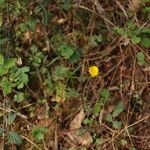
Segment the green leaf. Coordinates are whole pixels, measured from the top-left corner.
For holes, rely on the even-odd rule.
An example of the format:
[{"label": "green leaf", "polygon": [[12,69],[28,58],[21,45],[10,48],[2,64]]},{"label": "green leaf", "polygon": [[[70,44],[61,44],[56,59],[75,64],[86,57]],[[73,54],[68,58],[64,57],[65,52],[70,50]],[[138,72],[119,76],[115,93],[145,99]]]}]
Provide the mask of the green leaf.
[{"label": "green leaf", "polygon": [[60,8],[65,11],[68,11],[70,9],[71,5],[71,1],[69,0],[63,0],[63,2],[64,3],[60,4]]},{"label": "green leaf", "polygon": [[109,113],[106,117],[106,121],[111,122],[113,121],[111,113],[110,115]]},{"label": "green leaf", "polygon": [[116,27],[115,29],[114,27],[114,31],[119,34],[123,36],[128,36],[128,32],[123,28]]},{"label": "green leaf", "polygon": [[150,38],[145,36],[146,37],[142,37],[140,43],[141,45],[147,48],[150,48]]},{"label": "green leaf", "polygon": [[16,118],[17,114],[13,112],[9,112],[7,116],[7,124],[9,125],[13,123]]},{"label": "green leaf", "polygon": [[7,134],[8,142],[11,144],[22,144],[22,139],[20,135],[14,132],[8,132]]},{"label": "green leaf", "polygon": [[3,66],[0,66],[0,76],[2,76],[8,73],[9,70]]},{"label": "green leaf", "polygon": [[95,116],[99,115],[100,112],[102,107],[102,103],[100,102],[96,102],[93,108],[93,115]]},{"label": "green leaf", "polygon": [[19,103],[23,101],[24,99],[25,94],[22,92],[18,92],[14,97],[14,101]]},{"label": "green leaf", "polygon": [[124,109],[124,105],[122,101],[118,103],[115,107],[112,114],[113,117],[117,117]]},{"label": "green leaf", "polygon": [[141,38],[136,36],[134,36],[131,38],[131,42],[134,44],[138,44],[140,42]]},{"label": "green leaf", "polygon": [[64,56],[64,59],[68,59],[72,56],[74,52],[74,48],[68,45],[64,42],[59,46],[58,51],[63,58]]},{"label": "green leaf", "polygon": [[128,23],[127,21],[127,26],[129,30],[134,30],[135,28],[135,26],[133,22],[129,21]]},{"label": "green leaf", "polygon": [[105,103],[109,100],[110,94],[109,90],[105,88],[101,90],[103,91],[100,92],[100,96],[103,103]]},{"label": "green leaf", "polygon": [[44,135],[47,131],[48,133],[48,129],[43,127],[37,126],[32,129],[32,134],[36,141],[40,142],[40,141],[44,139]]},{"label": "green leaf", "polygon": [[149,13],[150,11],[150,7],[146,7],[142,10],[145,12]]},{"label": "green leaf", "polygon": [[0,56],[0,66],[4,64],[4,57],[1,53]]},{"label": "green leaf", "polygon": [[6,130],[0,127],[0,135],[4,133],[5,131]]},{"label": "green leaf", "polygon": [[58,81],[58,80],[62,80],[67,77],[68,77],[69,73],[69,69],[61,65],[62,66],[56,66],[56,67],[53,73],[52,74],[53,80]]},{"label": "green leaf", "polygon": [[112,124],[113,122],[113,126],[116,130],[117,129],[121,128],[122,124],[120,121],[113,121]]},{"label": "green leaf", "polygon": [[145,54],[144,56],[143,52],[138,52],[137,57],[136,55],[139,66],[140,65],[144,65],[145,63]]},{"label": "green leaf", "polygon": [[10,80],[14,82],[15,82],[16,85],[18,89],[20,89],[24,87],[26,84],[27,86],[28,80],[28,74],[27,74],[29,71],[29,67],[25,67],[27,66],[20,68],[15,68],[11,70]]},{"label": "green leaf", "polygon": [[102,35],[93,35],[92,37],[91,35],[90,41],[90,45],[94,47],[94,46],[98,46],[99,43],[102,42],[103,38],[102,40]]},{"label": "green leaf", "polygon": [[85,119],[84,119],[83,123],[86,125],[92,125],[93,119],[91,118],[87,118]]},{"label": "green leaf", "polygon": [[76,51],[78,50],[74,51],[73,55],[71,56],[69,60],[71,64],[72,63],[76,63],[79,62],[80,58],[80,55],[78,51]]},{"label": "green leaf", "polygon": [[80,95],[79,94],[76,90],[77,89],[72,88],[68,87],[70,88],[67,88],[66,94],[66,98],[76,98]]},{"label": "green leaf", "polygon": [[5,68],[9,69],[15,66],[16,66],[16,58],[9,58],[11,59],[7,60],[5,64],[4,63]]},{"label": "green leaf", "polygon": [[0,84],[2,88],[4,96],[5,96],[10,93],[11,93],[12,89],[10,83],[7,78],[4,77],[1,82]]},{"label": "green leaf", "polygon": [[58,82],[55,86],[56,95],[65,99],[66,97],[65,98],[66,94],[66,85],[61,82]]},{"label": "green leaf", "polygon": [[103,143],[103,138],[96,138],[96,141],[95,141],[97,145],[99,145]]},{"label": "green leaf", "polygon": [[129,150],[138,150],[134,147],[130,147],[132,148],[129,148]]},{"label": "green leaf", "polygon": [[127,144],[127,140],[123,139],[121,139],[120,144],[124,146],[125,145]]}]

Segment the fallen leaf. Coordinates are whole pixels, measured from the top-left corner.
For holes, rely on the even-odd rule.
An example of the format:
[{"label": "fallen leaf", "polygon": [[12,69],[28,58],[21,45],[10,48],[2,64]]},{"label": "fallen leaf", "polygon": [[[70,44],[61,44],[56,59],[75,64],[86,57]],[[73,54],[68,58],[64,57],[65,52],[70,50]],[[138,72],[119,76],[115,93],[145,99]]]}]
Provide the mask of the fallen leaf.
[{"label": "fallen leaf", "polygon": [[93,141],[91,134],[88,132],[83,133],[85,134],[80,135],[76,135],[76,132],[72,131],[73,132],[68,132],[67,136],[68,134],[68,136],[71,140],[72,142],[73,140],[74,144],[85,146],[89,146]]},{"label": "fallen leaf", "polygon": [[131,1],[132,5],[131,3],[131,8],[133,11],[137,11],[139,8],[140,4],[140,0],[133,0]]},{"label": "fallen leaf", "polygon": [[85,114],[83,108],[76,117],[71,121],[70,126],[70,130],[75,130],[81,128],[81,125],[85,117]]}]

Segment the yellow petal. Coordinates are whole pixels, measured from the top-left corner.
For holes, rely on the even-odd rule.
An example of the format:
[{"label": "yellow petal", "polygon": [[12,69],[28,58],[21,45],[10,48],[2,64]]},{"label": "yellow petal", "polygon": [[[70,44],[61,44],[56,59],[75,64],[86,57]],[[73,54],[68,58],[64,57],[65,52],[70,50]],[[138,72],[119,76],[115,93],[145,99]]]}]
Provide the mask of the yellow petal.
[{"label": "yellow petal", "polygon": [[89,67],[89,72],[92,78],[93,77],[94,77],[98,75],[99,71],[98,67],[96,66],[93,66]]}]

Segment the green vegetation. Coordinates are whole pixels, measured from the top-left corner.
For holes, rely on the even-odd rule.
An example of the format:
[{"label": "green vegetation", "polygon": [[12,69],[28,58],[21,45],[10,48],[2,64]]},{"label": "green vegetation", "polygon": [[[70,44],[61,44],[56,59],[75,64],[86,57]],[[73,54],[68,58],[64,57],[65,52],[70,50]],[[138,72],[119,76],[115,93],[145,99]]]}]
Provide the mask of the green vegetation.
[{"label": "green vegetation", "polygon": [[[35,1],[23,0],[0,0],[0,148],[5,149],[32,149],[45,150],[52,149],[75,150],[120,149],[127,149],[131,150],[142,149],[148,149],[148,133],[149,129],[147,120],[150,118],[149,111],[150,56],[150,0],[135,1],[131,0],[128,5],[124,2],[109,0],[99,2],[98,0],[81,1],[65,0],[39,0]],[[142,140],[141,136],[145,136]]]}]

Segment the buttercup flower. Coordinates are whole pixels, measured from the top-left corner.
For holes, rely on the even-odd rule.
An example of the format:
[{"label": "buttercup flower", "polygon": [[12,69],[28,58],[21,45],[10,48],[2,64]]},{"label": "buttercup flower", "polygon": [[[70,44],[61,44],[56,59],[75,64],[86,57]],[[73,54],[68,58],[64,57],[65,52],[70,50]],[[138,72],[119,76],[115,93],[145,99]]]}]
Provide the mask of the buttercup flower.
[{"label": "buttercup flower", "polygon": [[96,66],[93,66],[89,67],[89,72],[92,78],[93,77],[94,77],[98,75],[99,71],[98,67]]}]

